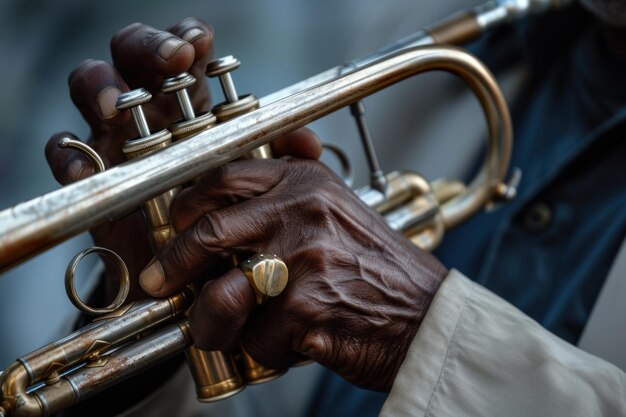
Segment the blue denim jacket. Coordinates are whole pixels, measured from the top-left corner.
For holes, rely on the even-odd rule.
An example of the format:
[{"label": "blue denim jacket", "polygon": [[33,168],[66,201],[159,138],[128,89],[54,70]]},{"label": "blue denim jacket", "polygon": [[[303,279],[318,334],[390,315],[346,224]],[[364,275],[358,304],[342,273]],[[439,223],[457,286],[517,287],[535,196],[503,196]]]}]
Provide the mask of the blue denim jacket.
[{"label": "blue denim jacket", "polygon": [[[523,92],[511,109],[516,133],[511,166],[520,167],[524,174],[517,199],[495,211],[478,215],[447,234],[442,245],[435,253],[446,266],[457,269],[509,301],[556,335],[572,343],[577,342],[615,256],[626,234],[626,68],[610,60],[600,41],[600,30],[588,17],[576,10],[564,16],[548,16],[524,26],[498,32],[476,45],[473,50],[495,70],[515,58],[524,57],[530,70]],[[330,373],[323,377],[311,416],[376,416],[387,395],[356,388]]]}]

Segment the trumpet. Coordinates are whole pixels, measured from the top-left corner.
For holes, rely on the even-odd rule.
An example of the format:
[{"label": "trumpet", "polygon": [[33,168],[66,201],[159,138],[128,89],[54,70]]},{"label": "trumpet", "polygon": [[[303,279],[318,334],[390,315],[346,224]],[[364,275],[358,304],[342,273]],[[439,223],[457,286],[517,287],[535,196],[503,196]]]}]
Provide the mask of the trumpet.
[{"label": "trumpet", "polygon": [[[564,2],[546,0],[508,1],[488,3],[400,41],[365,58],[332,69],[261,99],[216,125],[209,123],[198,130],[185,133],[185,139],[135,155],[130,161],[75,183],[0,212],[0,271],[4,272],[58,243],[109,220],[121,217],[193,180],[202,174],[233,160],[253,153],[276,138],[349,105],[357,121],[372,174],[372,184],[356,191],[359,197],[383,216],[391,227],[402,232],[417,245],[428,250],[435,248],[445,232],[485,208],[514,197],[517,176],[506,180],[512,144],[512,128],[507,106],[497,83],[487,68],[473,56],[456,47],[440,45],[462,43],[499,24],[535,11],[561,6]],[[0,378],[0,416],[49,416],[193,346],[184,312],[193,302],[193,290],[187,289],[177,295],[161,300],[147,299],[127,304],[99,317],[90,325],[19,359],[3,372]],[[479,173],[468,185],[446,181],[431,183],[413,172],[381,174],[362,116],[361,99],[411,76],[434,70],[451,72],[465,81],[478,99],[486,116],[489,138],[486,154]],[[242,100],[236,93],[232,100]]]}]

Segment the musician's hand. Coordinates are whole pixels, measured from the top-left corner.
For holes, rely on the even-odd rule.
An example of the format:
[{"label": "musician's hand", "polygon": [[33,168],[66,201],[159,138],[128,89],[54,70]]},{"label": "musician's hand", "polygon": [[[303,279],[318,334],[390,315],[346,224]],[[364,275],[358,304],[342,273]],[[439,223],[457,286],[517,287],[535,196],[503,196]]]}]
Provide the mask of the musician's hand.
[{"label": "musician's hand", "polygon": [[[99,153],[107,168],[124,162],[125,158],[121,150],[124,142],[137,135],[128,111],[118,112],[114,106],[119,94],[133,88],[143,87],[149,90],[154,98],[143,107],[150,126],[154,130],[164,129],[181,117],[174,95],[160,93],[163,78],[187,71],[197,79],[195,85],[188,89],[194,109],[198,112],[210,110],[210,97],[205,74],[206,64],[210,60],[213,41],[213,29],[200,19],[188,18],[163,31],[138,23],[126,27],[113,36],[111,43],[112,63],[94,60],[85,60],[71,73],[68,81],[71,98],[92,130],[87,143]],[[137,277],[140,270],[153,257],[142,215],[136,212],[120,220],[102,225],[91,230],[95,244],[115,250],[128,265],[132,277]],[[55,178],[63,185],[77,181],[93,174],[93,165],[84,155],[74,150],[58,148],[58,143],[63,137],[76,137],[68,131],[52,135],[46,147],[46,156]],[[321,150],[319,142],[309,131],[300,131],[277,143],[275,147],[278,153],[317,158]],[[134,285],[130,296],[136,298],[141,295],[140,287]],[[115,275],[111,275],[109,282],[114,281]]]},{"label": "musician's hand", "polygon": [[222,276],[205,284],[191,312],[190,323],[194,340],[199,347],[210,350],[227,350],[241,341],[248,352],[261,364],[279,368],[290,365],[302,354],[335,371],[353,383],[372,389],[389,390],[396,373],[435,293],[448,271],[433,256],[416,248],[405,238],[388,227],[382,218],[365,205],[322,163],[288,158],[280,160],[238,161],[218,169],[199,184],[181,193],[172,211],[175,227],[180,234],[166,245],[140,277],[144,290],[156,296],[164,296],[174,292],[186,283],[200,276],[218,260],[233,254],[261,252],[278,255],[289,267],[289,282],[283,293],[257,308],[252,287],[241,271],[235,268]]}]

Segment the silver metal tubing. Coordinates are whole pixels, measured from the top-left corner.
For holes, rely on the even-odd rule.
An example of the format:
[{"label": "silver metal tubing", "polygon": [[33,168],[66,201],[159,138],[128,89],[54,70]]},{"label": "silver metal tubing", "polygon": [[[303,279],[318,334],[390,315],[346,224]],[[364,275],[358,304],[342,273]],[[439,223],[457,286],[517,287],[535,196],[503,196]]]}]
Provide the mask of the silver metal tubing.
[{"label": "silver metal tubing", "polygon": [[187,120],[193,120],[196,116],[190,98],[186,89],[176,91],[176,94],[180,109],[184,119]]},{"label": "silver metal tubing", "polygon": [[239,100],[239,97],[237,93],[230,73],[225,73],[220,75],[219,76],[219,80],[225,95],[226,99],[228,103],[233,103]]},{"label": "silver metal tubing", "polygon": [[375,189],[384,194],[387,186],[387,181],[384,173],[379,164],[368,127],[365,120],[365,107],[362,101],[360,100],[350,105],[351,113],[355,119],[366,158],[370,172],[370,185]]},{"label": "silver metal tubing", "polygon": [[133,115],[133,119],[138,132],[140,136],[145,137],[149,136],[150,132],[145,115],[141,106],[137,106],[130,109],[130,110]]},{"label": "silver metal tubing", "polygon": [[487,157],[489,161],[478,180],[468,187],[472,191],[458,201],[454,209],[444,213],[448,224],[455,225],[469,213],[479,209],[491,198],[490,190],[501,182],[508,164],[512,138],[510,119],[504,98],[488,69],[473,56],[455,47],[429,46],[410,49],[351,72],[339,78],[311,88],[244,115],[148,156],[139,158],[37,198],[0,212],[0,272],[4,271],[41,251],[112,218],[116,218],[138,207],[145,201],[243,155],[287,133],[408,77],[425,71],[442,70],[454,73],[467,82],[479,99],[486,113],[490,115],[489,130],[491,138]]}]

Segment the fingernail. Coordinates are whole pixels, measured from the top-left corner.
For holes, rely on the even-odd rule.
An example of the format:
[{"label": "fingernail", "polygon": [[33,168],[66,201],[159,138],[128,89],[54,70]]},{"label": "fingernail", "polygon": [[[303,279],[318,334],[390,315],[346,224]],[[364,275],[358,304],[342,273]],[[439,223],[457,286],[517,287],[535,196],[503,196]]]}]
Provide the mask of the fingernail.
[{"label": "fingernail", "polygon": [[97,97],[97,101],[102,115],[105,119],[109,119],[114,117],[118,114],[118,110],[116,108],[116,103],[119,96],[122,92],[116,87],[112,86],[108,86],[103,89],[98,93]]},{"label": "fingernail", "polygon": [[179,49],[187,43],[177,38],[169,38],[161,43],[159,47],[158,52],[161,58],[165,60],[169,60],[176,52]]},{"label": "fingernail", "polygon": [[155,293],[159,291],[163,286],[164,282],[164,272],[161,264],[158,260],[154,259],[140,274],[139,280],[142,288],[146,291],[151,293]]},{"label": "fingernail", "polygon": [[198,28],[193,28],[184,33],[182,37],[186,42],[191,43],[195,42],[198,39],[202,37],[207,35],[208,34],[204,31]]},{"label": "fingernail", "polygon": [[82,160],[77,159],[72,161],[69,165],[67,169],[67,176],[69,182],[73,182],[77,181],[81,178],[84,168],[84,164]]}]

